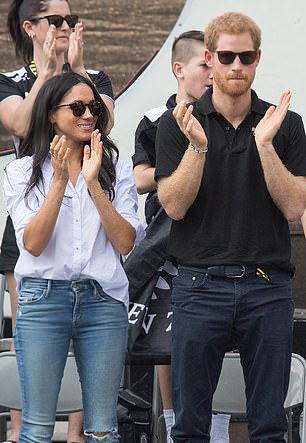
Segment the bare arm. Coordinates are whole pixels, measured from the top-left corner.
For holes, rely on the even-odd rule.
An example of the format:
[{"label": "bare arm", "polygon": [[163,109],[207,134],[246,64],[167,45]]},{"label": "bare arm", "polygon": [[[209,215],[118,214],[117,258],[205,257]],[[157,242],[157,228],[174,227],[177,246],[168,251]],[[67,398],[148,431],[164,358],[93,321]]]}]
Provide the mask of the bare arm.
[{"label": "bare arm", "polygon": [[0,103],[0,119],[5,128],[11,133],[19,137],[23,137],[27,130],[34,102],[39,91],[42,86],[47,80],[61,71],[62,65],[57,58],[55,51],[56,41],[55,37],[56,29],[52,24],[47,33],[43,49],[43,60],[41,68],[36,80],[28,95],[24,99],[17,95],[9,97]]},{"label": "bare arm", "polygon": [[98,179],[98,173],[101,165],[102,157],[102,142],[100,141],[101,135],[97,130],[92,133],[91,140],[91,151],[89,146],[85,146],[84,153],[84,160],[82,170],[83,176],[89,191],[99,213],[102,225],[108,238],[114,247],[118,250],[120,254],[125,255],[129,253],[133,248],[136,236],[135,230],[130,223],[121,216],[114,207],[102,189]]},{"label": "bare arm", "polygon": [[[47,33],[43,48],[43,54],[42,63],[37,78],[32,87],[28,95],[24,98],[18,95],[13,95],[7,98],[0,103],[0,119],[5,128],[11,133],[19,137],[24,137],[27,131],[34,102],[39,91],[45,82],[53,76],[62,72],[63,59],[58,57],[55,52],[56,46],[56,28],[51,24]],[[69,46],[70,61],[72,69],[85,77],[89,77],[84,67],[83,60],[82,31],[83,29],[82,24],[78,23],[75,30],[70,37],[70,48]],[[109,111],[110,119],[107,130],[110,131],[114,123],[114,107],[112,99],[105,96],[101,96]]]},{"label": "bare arm", "polygon": [[[75,72],[91,80],[85,68],[83,60],[83,23],[77,23],[75,27],[75,31],[71,33],[69,41],[68,60],[69,63],[73,72]],[[114,104],[111,98],[103,95],[101,97],[105,104],[109,112],[109,123],[107,129],[108,134],[112,128],[114,124]]]},{"label": "bare arm", "polygon": [[306,207],[306,177],[297,177],[290,173],[279,158],[272,143],[273,138],[279,129],[283,121],[288,110],[291,96],[290,91],[282,94],[280,101],[277,107],[270,107],[263,118],[256,127],[255,134],[255,138],[268,190],[274,202],[282,212],[288,221],[292,221],[299,220],[303,214]]},{"label": "bare arm", "polygon": [[193,203],[198,193],[203,174],[205,159],[205,154],[201,156],[189,149],[187,149],[176,171],[170,177],[160,177],[158,181],[158,193],[159,199],[168,216],[174,220],[181,220],[186,214],[188,210]]},{"label": "bare arm", "polygon": [[104,95],[101,95],[101,97],[105,104],[109,112],[109,120],[107,128],[107,134],[109,134],[109,133],[113,127],[114,123],[114,104],[112,99],[111,98]]},{"label": "bare arm", "polygon": [[67,162],[69,155],[69,148],[66,148],[65,143],[65,138],[56,136],[55,137],[51,144],[50,149],[52,161],[52,165],[54,169],[54,178],[44,202],[41,208],[29,224],[25,227],[23,239],[25,248],[28,252],[37,257],[41,254],[47,245],[52,235],[56,223],[69,176],[68,173]]},{"label": "bare arm", "polygon": [[134,174],[136,183],[137,191],[140,194],[145,194],[145,193],[154,191],[157,187],[157,184],[154,178],[155,171],[155,167],[152,167],[150,163],[143,163],[135,166],[134,170]]},{"label": "bare arm", "polygon": [[205,133],[201,125],[192,114],[193,107],[191,105],[187,110],[185,102],[180,102],[174,110],[173,114],[181,130],[189,140],[201,153],[196,152],[190,148],[186,150],[178,167],[170,177],[160,177],[158,181],[158,195],[161,203],[169,217],[175,220],[180,220],[184,217],[197,196],[203,175],[205,162],[206,158],[207,140]]}]

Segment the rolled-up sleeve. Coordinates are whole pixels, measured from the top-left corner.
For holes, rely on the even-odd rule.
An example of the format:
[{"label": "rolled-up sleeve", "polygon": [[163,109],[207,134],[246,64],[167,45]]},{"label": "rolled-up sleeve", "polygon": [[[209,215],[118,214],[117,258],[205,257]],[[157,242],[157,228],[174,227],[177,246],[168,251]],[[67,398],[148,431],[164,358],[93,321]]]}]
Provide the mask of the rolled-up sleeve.
[{"label": "rolled-up sleeve", "polygon": [[25,199],[25,191],[31,175],[32,159],[28,157],[11,162],[5,169],[3,186],[4,194],[4,200],[8,211],[12,219],[14,227],[18,246],[24,248],[23,239],[24,230],[27,224],[33,219],[39,208],[39,200],[34,192],[30,192],[28,199]]}]

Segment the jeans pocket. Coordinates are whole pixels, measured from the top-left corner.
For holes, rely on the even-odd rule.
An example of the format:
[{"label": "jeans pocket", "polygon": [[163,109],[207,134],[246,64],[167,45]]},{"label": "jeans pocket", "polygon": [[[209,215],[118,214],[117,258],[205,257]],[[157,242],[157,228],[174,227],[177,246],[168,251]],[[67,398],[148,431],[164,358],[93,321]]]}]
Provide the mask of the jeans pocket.
[{"label": "jeans pocket", "polygon": [[275,288],[279,287],[282,288],[288,287],[291,288],[291,279],[288,273],[284,271],[277,270],[267,271],[267,278],[262,278],[259,280],[263,280],[266,282],[267,286],[271,286]]},{"label": "jeans pocket", "polygon": [[173,286],[179,287],[187,289],[189,288],[192,289],[200,288],[204,287],[207,281],[207,274],[199,270],[188,268],[180,267],[178,271],[178,275],[177,276],[173,278]]},{"label": "jeans pocket", "polygon": [[93,280],[94,291],[94,295],[97,300],[106,301],[112,303],[122,303],[105,293],[101,286],[98,282],[94,281]]},{"label": "jeans pocket", "polygon": [[37,287],[29,288],[24,288],[22,286],[18,293],[18,304],[21,305],[25,305],[37,303],[43,300],[47,297],[48,289],[49,288],[41,288]]},{"label": "jeans pocket", "polygon": [[24,278],[21,282],[19,287],[17,291],[18,293],[18,303],[20,306],[23,305],[33,304],[43,300],[47,298],[49,290],[48,280],[37,278]]}]

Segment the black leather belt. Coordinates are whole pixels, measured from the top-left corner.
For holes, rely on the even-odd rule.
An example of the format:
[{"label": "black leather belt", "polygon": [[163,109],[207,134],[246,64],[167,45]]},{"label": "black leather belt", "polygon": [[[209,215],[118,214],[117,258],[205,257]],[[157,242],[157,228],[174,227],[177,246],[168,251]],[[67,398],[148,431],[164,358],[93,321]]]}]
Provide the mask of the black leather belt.
[{"label": "black leather belt", "polygon": [[220,277],[237,278],[241,278],[245,276],[245,275],[252,274],[257,272],[257,267],[255,266],[233,265],[222,265],[218,266],[210,266],[204,269],[204,272],[208,274],[208,275]]}]

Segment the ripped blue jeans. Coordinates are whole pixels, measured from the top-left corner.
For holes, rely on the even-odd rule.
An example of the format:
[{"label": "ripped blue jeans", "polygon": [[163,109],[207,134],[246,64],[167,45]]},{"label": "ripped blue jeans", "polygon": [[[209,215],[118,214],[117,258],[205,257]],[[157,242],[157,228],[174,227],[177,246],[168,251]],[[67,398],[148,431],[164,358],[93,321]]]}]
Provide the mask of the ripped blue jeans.
[{"label": "ripped blue jeans", "polygon": [[[54,429],[57,400],[71,338],[73,339],[74,352],[81,383],[84,412],[84,433],[88,443],[99,442],[115,443],[119,441],[117,422],[117,400],[124,363],[127,344],[127,330],[128,326],[127,313],[124,304],[105,294],[100,285],[92,280],[66,281],[24,278],[18,290],[19,298],[15,331],[15,347],[21,386],[22,404],[22,425],[19,443],[50,443]],[[93,434],[108,433],[103,437],[97,437]]]}]

